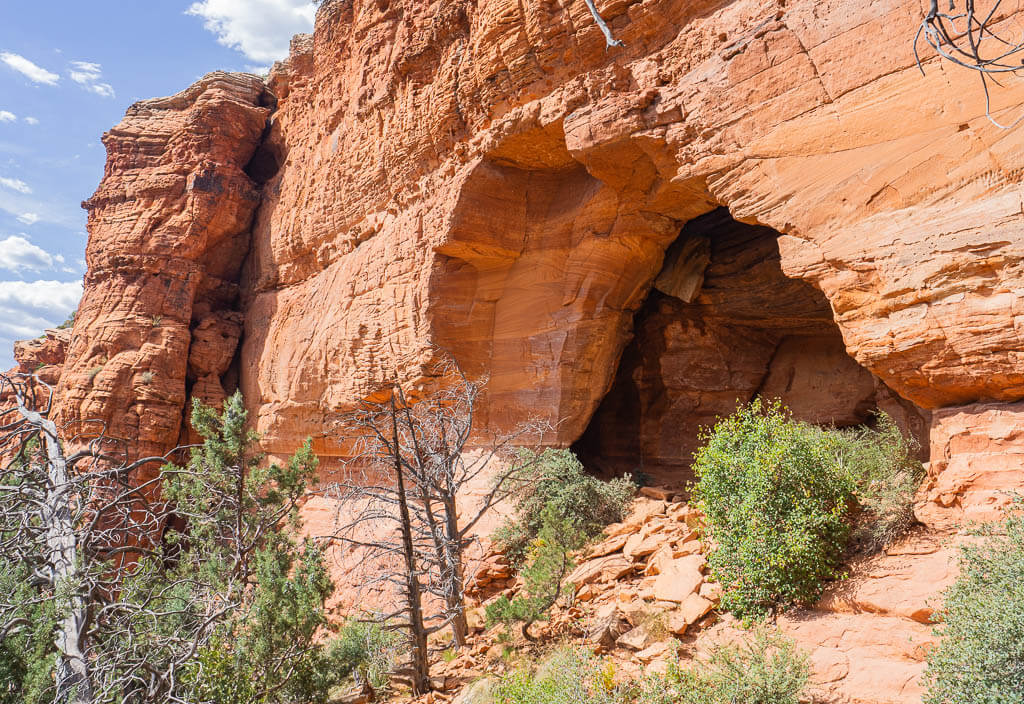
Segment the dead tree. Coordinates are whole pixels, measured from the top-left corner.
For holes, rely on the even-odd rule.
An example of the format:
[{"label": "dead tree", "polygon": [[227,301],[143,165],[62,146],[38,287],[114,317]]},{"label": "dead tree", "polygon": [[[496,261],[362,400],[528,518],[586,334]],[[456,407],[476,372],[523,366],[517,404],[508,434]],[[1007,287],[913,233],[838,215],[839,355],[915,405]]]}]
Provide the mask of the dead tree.
[{"label": "dead tree", "polygon": [[[216,472],[205,463],[212,451],[206,445],[185,468],[168,464],[168,455],[127,462],[121,445],[100,432],[66,457],[56,424],[49,417],[53,389],[32,376],[0,375],[0,395],[9,402],[0,415],[0,569],[25,571],[33,591],[28,601],[0,594],[0,634],[6,637],[30,630],[25,608],[49,604],[60,617],[54,629],[54,701],[58,704],[87,704],[116,701],[133,704],[195,704],[197,656],[210,644],[217,628],[242,607],[254,588],[254,571],[249,559],[295,508],[303,486],[292,476],[270,496],[248,479],[257,457],[232,458],[218,447]],[[267,667],[277,667],[281,682],[289,681],[289,662],[302,654],[302,642]],[[167,536],[171,520],[191,522],[188,535]],[[177,487],[181,501],[173,503],[162,496]],[[213,546],[200,552],[197,545]]]},{"label": "dead tree", "polygon": [[1014,39],[995,29],[994,24],[1002,19],[999,12],[1003,0],[988,0],[986,10],[979,11],[974,0],[949,0],[947,12],[940,11],[940,0],[930,0],[930,7],[915,36],[914,51],[918,67],[924,73],[918,49],[918,45],[922,37],[942,58],[962,67],[975,71],[980,77],[986,101],[986,116],[996,127],[1009,128],[1019,123],[1023,116],[1008,125],[997,122],[991,113],[990,81],[999,85],[999,78],[1007,74],[1020,74],[1024,69],[1024,38]]},{"label": "dead tree", "polygon": [[593,0],[584,0],[597,25],[605,36],[607,47],[623,47],[625,43],[615,38],[611,30],[598,11]]},{"label": "dead tree", "polygon": [[[333,538],[356,549],[383,566],[377,574],[364,582],[363,586],[389,586],[400,591],[402,607],[381,617],[409,634],[413,662],[405,675],[415,689],[429,686],[426,638],[450,626],[454,645],[464,645],[468,632],[465,603],[467,555],[472,533],[484,516],[509,495],[515,482],[535,461],[536,454],[516,452],[517,444],[541,438],[548,427],[539,423],[526,424],[500,437],[474,437],[474,412],[482,386],[469,380],[453,361],[444,361],[431,370],[437,387],[435,392],[412,400],[398,384],[392,384],[387,402],[365,403],[341,421],[341,431],[354,450],[343,479],[326,490],[339,502],[344,515]],[[467,454],[472,439],[476,454]],[[432,608],[423,603],[423,596],[429,597]]]}]

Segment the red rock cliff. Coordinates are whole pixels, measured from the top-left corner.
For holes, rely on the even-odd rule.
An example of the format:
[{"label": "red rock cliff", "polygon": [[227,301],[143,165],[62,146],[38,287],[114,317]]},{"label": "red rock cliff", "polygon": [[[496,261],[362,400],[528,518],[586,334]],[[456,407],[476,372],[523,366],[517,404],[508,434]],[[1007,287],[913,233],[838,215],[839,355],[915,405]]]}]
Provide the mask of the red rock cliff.
[{"label": "red rock cliff", "polygon": [[[919,513],[937,545],[966,520],[990,518],[1024,477],[1024,225],[1021,196],[1024,132],[993,127],[976,76],[926,54],[919,73],[911,44],[924,8],[912,1],[599,0],[598,6],[625,47],[609,50],[583,2],[536,0],[332,0],[321,7],[314,35],[296,37],[289,60],[275,66],[266,85],[253,76],[212,74],[176,97],[138,103],[105,139],[109,157],[104,181],[89,202],[89,272],[59,386],[63,421],[102,420],[140,454],[165,450],[179,441],[188,396],[213,401],[241,386],[269,451],[285,455],[311,434],[325,457],[341,452],[333,431],[336,415],[392,377],[419,384],[439,348],[449,351],[469,373],[490,377],[480,422],[498,430],[535,417],[558,425],[551,444],[575,446],[598,466],[683,472],[699,425],[757,393],[780,396],[808,420],[846,424],[884,407],[930,446],[930,476]],[[923,637],[922,604],[948,580],[948,553],[935,547],[890,556],[828,616],[808,622],[807,642],[839,644],[816,653],[842,701],[919,701],[920,650],[891,646],[898,638]],[[994,94],[993,113],[1009,121],[1024,111],[1024,84],[1012,81]],[[1018,3],[1006,3],[1008,24],[1023,20]]]},{"label": "red rock cliff", "polygon": [[[809,419],[857,423],[871,407],[886,407],[926,441],[934,408],[936,432],[977,403],[1012,403],[1023,399],[1024,240],[1020,193],[1021,132],[991,126],[975,75],[925,55],[923,77],[915,65],[911,41],[923,11],[917,2],[691,2],[655,0],[598,3],[625,48],[609,50],[582,2],[437,2],[334,0],[320,10],[314,35],[296,37],[290,58],[274,68],[266,87],[254,77],[214,73],[176,97],[138,103],[107,137],[109,167],[90,209],[89,275],[61,383],[63,419],[104,419],[113,434],[136,439],[139,452],[163,449],[177,441],[188,395],[214,400],[240,384],[270,451],[285,453],[311,433],[322,455],[337,453],[332,419],[392,376],[417,383],[439,348],[450,351],[469,372],[490,377],[482,422],[497,429],[537,416],[558,425],[550,442],[605,456],[643,454],[660,467],[685,466],[696,427],[754,392],[779,394]],[[1024,88],[1013,82],[995,94],[995,115],[1015,115],[1023,108]],[[606,429],[597,445],[587,445],[587,426]]]},{"label": "red rock cliff", "polygon": [[240,270],[249,247],[251,220],[261,197],[255,183],[245,172],[265,129],[270,99],[261,80],[253,76],[213,74],[172,98],[143,101],[132,106],[123,122],[103,137],[109,155],[104,179],[94,196],[83,204],[89,212],[88,272],[59,389],[61,422],[87,422],[74,430],[88,433],[102,422],[108,435],[128,440],[135,455],[161,454],[178,443],[184,408],[190,392],[212,403],[225,397],[220,378],[229,369],[241,331],[241,314],[237,312]]}]

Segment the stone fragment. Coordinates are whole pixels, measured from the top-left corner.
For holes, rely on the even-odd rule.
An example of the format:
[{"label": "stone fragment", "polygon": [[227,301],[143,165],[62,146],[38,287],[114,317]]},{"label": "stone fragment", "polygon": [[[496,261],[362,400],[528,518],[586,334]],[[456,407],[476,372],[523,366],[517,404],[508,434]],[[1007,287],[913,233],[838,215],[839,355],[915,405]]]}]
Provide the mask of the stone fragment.
[{"label": "stone fragment", "polygon": [[681,604],[679,610],[688,626],[692,625],[698,621],[711,611],[714,606],[713,602],[703,597],[696,593],[691,593]]},{"label": "stone fragment", "polygon": [[655,579],[653,587],[655,598],[666,601],[682,602],[690,595],[698,590],[704,578],[701,570],[706,562],[702,555],[690,555],[667,562],[664,566],[662,571]]},{"label": "stone fragment", "polygon": [[663,640],[654,643],[636,653],[636,658],[646,665],[656,660],[663,659],[669,656],[676,647],[673,641]]},{"label": "stone fragment", "polygon": [[632,534],[624,532],[623,533],[609,537],[589,549],[588,555],[588,559],[605,556],[619,551],[623,549]]},{"label": "stone fragment", "polygon": [[721,585],[715,582],[710,582],[706,581],[701,586],[699,592],[700,596],[710,601],[717,603],[722,598],[722,590]]},{"label": "stone fragment", "polygon": [[654,637],[650,634],[645,626],[641,625],[633,628],[622,635],[615,642],[616,646],[630,650],[636,651],[640,651],[646,648],[654,642]]},{"label": "stone fragment", "polygon": [[630,535],[623,548],[623,555],[628,559],[635,562],[655,552],[665,542],[663,538],[656,534],[645,537],[640,533]]},{"label": "stone fragment", "polygon": [[629,627],[615,603],[601,607],[588,622],[586,635],[588,642],[606,649],[612,648],[620,636],[627,631]]},{"label": "stone fragment", "polygon": [[649,486],[644,486],[639,489],[639,495],[656,500],[669,501],[676,492],[665,487]]},{"label": "stone fragment", "polygon": [[610,581],[615,580],[632,571],[634,567],[633,563],[620,554],[614,554],[584,562],[580,565],[566,578],[567,582],[580,586],[599,581]]}]

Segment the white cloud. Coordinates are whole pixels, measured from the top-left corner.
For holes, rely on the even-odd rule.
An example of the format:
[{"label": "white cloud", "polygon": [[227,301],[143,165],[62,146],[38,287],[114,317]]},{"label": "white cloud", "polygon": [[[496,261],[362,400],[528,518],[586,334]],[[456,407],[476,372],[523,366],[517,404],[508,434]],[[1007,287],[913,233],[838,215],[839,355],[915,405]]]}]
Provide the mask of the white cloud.
[{"label": "white cloud", "polygon": [[98,63],[78,61],[73,61],[68,74],[72,81],[81,85],[88,90],[101,96],[111,98],[115,97],[115,92],[111,84],[100,81],[102,77],[102,66]]},{"label": "white cloud", "polygon": [[35,224],[40,220],[40,216],[38,214],[30,212],[25,212],[17,216],[17,220],[22,223],[30,226]]},{"label": "white cloud", "polygon": [[14,122],[17,118],[15,114],[5,110],[0,110],[0,122]]},{"label": "white cloud", "polygon": [[55,259],[49,253],[20,236],[10,236],[0,241],[0,268],[6,269],[15,273],[20,273],[25,270],[37,271],[52,268]]},{"label": "white cloud", "polygon": [[18,192],[28,195],[33,192],[28,183],[18,178],[5,178],[4,176],[0,176],[0,187],[5,188],[9,188]]},{"label": "white cloud", "polygon": [[206,29],[218,36],[218,42],[241,52],[254,61],[266,64],[287,57],[291,37],[297,33],[310,31],[314,23],[316,8],[309,0],[202,0],[191,5],[187,13],[204,18]]},{"label": "white cloud", "polygon": [[27,195],[32,193],[32,189],[23,181],[19,179],[0,177],[0,186]]},{"label": "white cloud", "polygon": [[13,344],[15,340],[32,338],[65,320],[69,314],[77,308],[82,292],[81,281],[67,282],[41,280],[32,282],[16,281],[0,281],[0,369],[14,367]]},{"label": "white cloud", "polygon": [[56,85],[59,81],[59,75],[51,72],[37,65],[23,56],[9,52],[0,52],[0,61],[26,77],[34,83],[49,85]]},{"label": "white cloud", "polygon": [[83,84],[97,80],[102,77],[102,68],[101,64],[91,62],[73,61],[71,63],[72,69],[69,74],[73,81]]},{"label": "white cloud", "polygon": [[24,120],[27,124],[34,126],[39,124],[39,120],[37,118],[30,116],[28,116],[24,118]]}]

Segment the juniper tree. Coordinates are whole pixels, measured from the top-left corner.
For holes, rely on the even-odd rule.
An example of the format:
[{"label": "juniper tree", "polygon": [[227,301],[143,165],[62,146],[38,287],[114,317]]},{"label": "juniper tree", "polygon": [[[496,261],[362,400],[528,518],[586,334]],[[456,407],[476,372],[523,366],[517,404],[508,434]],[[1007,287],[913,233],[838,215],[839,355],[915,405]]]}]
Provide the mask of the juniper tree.
[{"label": "juniper tree", "polygon": [[330,682],[321,674],[325,653],[314,637],[324,624],[323,603],[332,588],[318,551],[311,543],[295,541],[298,502],[317,465],[308,443],[285,466],[267,465],[255,448],[256,436],[246,430],[246,414],[239,394],[227,400],[222,415],[197,403],[193,408],[193,424],[204,440],[184,467],[174,466],[164,456],[126,462],[119,444],[101,435],[66,457],[56,426],[48,417],[53,392],[36,378],[0,375],[0,390],[14,402],[0,413],[0,453],[7,459],[0,470],[0,581],[19,580],[21,588],[0,592],[0,626],[5,650],[18,646],[20,656],[0,661],[0,697],[74,704],[243,704],[316,701]]}]

